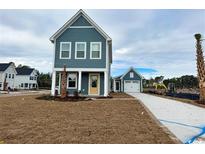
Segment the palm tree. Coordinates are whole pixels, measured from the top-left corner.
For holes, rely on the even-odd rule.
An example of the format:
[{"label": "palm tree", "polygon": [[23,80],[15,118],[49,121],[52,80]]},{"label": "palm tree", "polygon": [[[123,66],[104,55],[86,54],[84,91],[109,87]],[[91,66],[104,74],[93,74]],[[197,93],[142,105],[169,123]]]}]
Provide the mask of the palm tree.
[{"label": "palm tree", "polygon": [[64,68],[62,74],[61,87],[61,98],[66,98],[67,94],[67,87],[66,89],[67,85],[67,76],[66,69],[66,65],[64,65]]},{"label": "palm tree", "polygon": [[201,41],[201,34],[195,34],[196,43],[196,47],[197,65],[198,77],[199,83],[200,99],[201,102],[205,103],[205,67],[204,60],[203,51],[201,43],[202,39]]}]

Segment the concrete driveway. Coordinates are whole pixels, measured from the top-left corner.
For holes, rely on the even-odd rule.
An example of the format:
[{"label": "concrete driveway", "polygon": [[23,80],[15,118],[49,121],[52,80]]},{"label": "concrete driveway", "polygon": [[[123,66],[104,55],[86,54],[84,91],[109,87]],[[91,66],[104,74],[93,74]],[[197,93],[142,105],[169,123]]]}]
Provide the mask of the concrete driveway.
[{"label": "concrete driveway", "polygon": [[141,93],[128,93],[131,95],[142,101],[141,102],[154,114],[154,116],[165,126],[180,140],[184,143],[205,143],[205,108],[203,108],[188,104],[173,100],[169,99],[167,99],[155,96]]}]

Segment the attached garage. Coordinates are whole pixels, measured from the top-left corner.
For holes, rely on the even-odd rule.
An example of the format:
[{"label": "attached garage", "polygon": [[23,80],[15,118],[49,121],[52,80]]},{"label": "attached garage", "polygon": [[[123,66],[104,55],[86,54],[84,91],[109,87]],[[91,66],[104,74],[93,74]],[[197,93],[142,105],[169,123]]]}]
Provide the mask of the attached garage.
[{"label": "attached garage", "polygon": [[127,72],[122,75],[121,75],[117,77],[113,78],[113,91],[116,92],[129,92],[134,93],[141,92],[143,91],[142,86],[142,80],[143,78],[132,66]]}]

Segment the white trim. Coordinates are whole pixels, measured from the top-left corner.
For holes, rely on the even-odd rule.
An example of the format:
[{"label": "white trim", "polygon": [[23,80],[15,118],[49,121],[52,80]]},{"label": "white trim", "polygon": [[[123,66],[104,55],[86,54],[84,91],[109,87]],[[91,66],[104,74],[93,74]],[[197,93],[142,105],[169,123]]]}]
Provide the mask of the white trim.
[{"label": "white trim", "polygon": [[[86,59],[86,55],[87,47],[87,43],[85,42],[75,42],[75,59]],[[84,44],[85,45],[84,52],[84,57],[82,58],[78,58],[77,55],[77,44]]]},{"label": "white trim", "polygon": [[[102,49],[102,42],[90,42],[90,59],[101,59]],[[92,51],[93,53],[92,49],[92,45],[95,44],[99,44],[100,46],[100,48],[99,53],[100,51],[99,56],[101,57],[97,58],[93,58],[92,55]]]},{"label": "white trim", "polygon": [[108,96],[108,72],[106,70],[104,73],[104,95],[105,97]]},{"label": "white trim", "polygon": [[134,72],[130,72],[130,78],[134,78]]},{"label": "white trim", "polygon": [[[88,95],[99,96],[100,94],[100,73],[89,73],[89,77],[88,88]],[[98,94],[90,94],[90,76],[92,75],[97,75],[98,77]]]},{"label": "white trim", "polygon": [[110,84],[110,67],[109,62],[110,64],[109,60],[110,62],[109,54],[110,56],[109,51],[109,44],[107,39],[106,41],[106,62],[107,76],[108,80],[107,78],[107,83],[106,83],[108,87],[107,92],[107,96],[109,94]]},{"label": "white trim", "polygon": [[78,16],[81,17],[79,16],[82,12],[82,16],[92,25],[93,25],[96,30],[104,37],[109,40],[111,40],[111,38],[96,24],[81,8],[75,15],[62,26],[59,30],[50,37],[50,41],[52,41],[52,42],[59,36],[68,28],[78,19]]},{"label": "white trim", "polygon": [[51,95],[54,96],[55,96],[55,92],[56,84],[56,71],[53,71],[52,76],[52,82]]},{"label": "white trim", "polygon": [[[71,59],[71,42],[60,42],[60,52],[59,56],[60,54],[59,59]],[[69,48],[70,46],[69,51],[69,57],[62,57],[62,44],[69,44]]]},{"label": "white trim", "polygon": [[68,28],[94,28],[94,26],[71,26]]},{"label": "white trim", "polygon": [[[80,71],[87,72],[102,72],[106,71],[106,68],[66,68],[66,71],[69,72],[76,72]],[[54,68],[54,71],[62,71],[63,68]]]},{"label": "white trim", "polygon": [[[67,89],[77,89],[77,83],[78,85],[77,79],[78,81],[77,73],[68,73],[67,80]],[[75,74],[76,76],[76,80],[75,87],[69,87],[69,75],[72,75],[70,74]]]},{"label": "white trim", "polygon": [[59,81],[58,90],[58,94],[60,94],[61,88],[61,73],[59,71]]},{"label": "white trim", "polygon": [[81,89],[82,77],[82,71],[79,71],[78,74],[78,91],[81,91],[82,87]]}]

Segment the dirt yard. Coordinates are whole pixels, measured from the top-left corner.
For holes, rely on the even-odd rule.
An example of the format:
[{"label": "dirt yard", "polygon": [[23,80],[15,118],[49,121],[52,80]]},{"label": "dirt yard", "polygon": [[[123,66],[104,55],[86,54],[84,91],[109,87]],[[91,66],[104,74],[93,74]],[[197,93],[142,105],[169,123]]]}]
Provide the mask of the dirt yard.
[{"label": "dirt yard", "polygon": [[[39,96],[27,96],[5,97],[0,97],[0,143],[175,143],[154,121],[140,104],[135,100],[120,100],[112,99],[96,100],[73,102],[61,102],[49,100],[45,100],[35,99]],[[124,94],[115,95],[115,98],[122,97],[118,95],[126,96]]]}]

